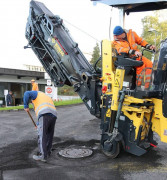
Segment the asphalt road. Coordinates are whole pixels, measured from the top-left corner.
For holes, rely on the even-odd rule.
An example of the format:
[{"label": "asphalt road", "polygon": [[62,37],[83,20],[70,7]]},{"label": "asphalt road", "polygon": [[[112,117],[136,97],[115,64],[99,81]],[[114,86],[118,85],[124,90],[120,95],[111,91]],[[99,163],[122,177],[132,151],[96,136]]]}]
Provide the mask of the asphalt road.
[{"label": "asphalt road", "polygon": [[[83,104],[82,105],[63,107],[57,108],[58,114],[58,118],[56,123],[54,140],[52,157],[48,161],[47,163],[37,162],[32,159],[32,155],[37,152],[37,133],[28,115],[24,111],[0,112],[0,179],[7,180],[58,180],[101,180],[115,180],[130,179],[139,180],[143,179],[152,180],[167,180],[167,144],[159,142],[159,146],[146,154],[140,157],[135,156],[125,152],[121,151],[120,155],[115,159],[108,159],[100,150],[99,142],[100,138],[100,128],[99,130],[100,120],[90,115],[90,114]],[[64,158],[58,155],[58,151],[70,147],[87,147],[93,150],[93,155],[87,158],[73,159]],[[33,110],[31,113],[35,120],[36,119]]]}]

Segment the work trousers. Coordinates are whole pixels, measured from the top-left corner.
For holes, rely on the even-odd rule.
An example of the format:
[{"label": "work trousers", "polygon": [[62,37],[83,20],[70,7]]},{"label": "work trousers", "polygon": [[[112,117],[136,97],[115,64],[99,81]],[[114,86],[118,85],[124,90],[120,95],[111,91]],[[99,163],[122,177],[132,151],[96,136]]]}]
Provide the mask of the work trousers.
[{"label": "work trousers", "polygon": [[46,160],[47,156],[51,153],[52,144],[54,133],[55,123],[57,118],[54,116],[49,114],[45,114],[43,115],[39,118],[37,127],[38,133],[38,144],[39,152]]},{"label": "work trousers", "polygon": [[142,84],[142,80],[144,83],[144,85],[146,89],[148,89],[150,84],[152,71],[152,66],[153,66],[151,61],[145,57],[144,56],[142,57],[143,65],[139,67],[136,67],[136,74],[137,86],[141,86]]}]

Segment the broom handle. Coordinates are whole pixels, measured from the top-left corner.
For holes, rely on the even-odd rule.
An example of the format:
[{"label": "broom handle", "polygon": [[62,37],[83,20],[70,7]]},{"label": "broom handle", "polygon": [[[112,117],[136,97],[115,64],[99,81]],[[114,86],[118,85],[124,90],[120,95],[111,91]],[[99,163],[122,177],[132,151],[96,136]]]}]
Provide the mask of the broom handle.
[{"label": "broom handle", "polygon": [[33,123],[35,127],[36,129],[37,127],[37,126],[32,117],[29,111],[27,112]]}]

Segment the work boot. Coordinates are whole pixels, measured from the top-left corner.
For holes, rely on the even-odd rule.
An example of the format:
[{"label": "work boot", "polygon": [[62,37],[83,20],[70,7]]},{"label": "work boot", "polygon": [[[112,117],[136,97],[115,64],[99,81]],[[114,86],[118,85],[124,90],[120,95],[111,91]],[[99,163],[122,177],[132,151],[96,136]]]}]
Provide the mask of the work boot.
[{"label": "work boot", "polygon": [[37,161],[47,162],[47,161],[43,156],[39,155],[33,155],[33,159]]}]

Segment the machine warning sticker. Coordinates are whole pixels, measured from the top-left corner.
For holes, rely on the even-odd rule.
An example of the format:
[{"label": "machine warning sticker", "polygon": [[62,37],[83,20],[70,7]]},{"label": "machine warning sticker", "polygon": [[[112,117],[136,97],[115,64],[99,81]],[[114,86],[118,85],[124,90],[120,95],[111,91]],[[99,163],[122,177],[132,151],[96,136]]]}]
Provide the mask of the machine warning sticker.
[{"label": "machine warning sticker", "polygon": [[116,79],[114,85],[115,87],[119,87],[119,83],[118,79]]},{"label": "machine warning sticker", "polygon": [[64,56],[64,52],[63,52],[57,42],[54,46],[55,50],[62,56]]},{"label": "machine warning sticker", "polygon": [[125,116],[120,116],[120,120],[125,121]]},{"label": "machine warning sticker", "polygon": [[167,129],[164,129],[164,135],[167,136]]}]

